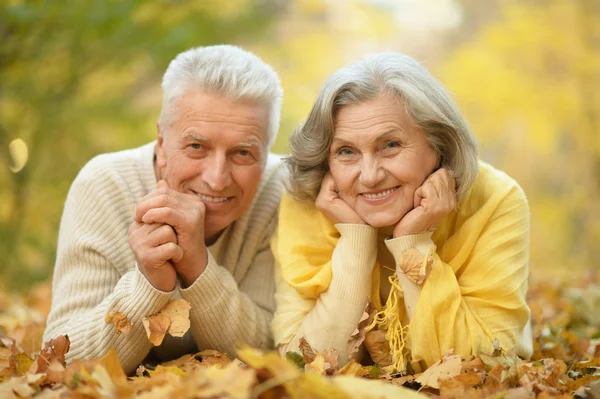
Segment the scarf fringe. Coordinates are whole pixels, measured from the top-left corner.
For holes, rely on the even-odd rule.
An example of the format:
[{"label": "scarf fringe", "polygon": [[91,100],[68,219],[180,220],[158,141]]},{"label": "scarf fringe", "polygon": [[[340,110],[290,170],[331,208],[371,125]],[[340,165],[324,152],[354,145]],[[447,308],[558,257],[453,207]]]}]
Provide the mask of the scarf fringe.
[{"label": "scarf fringe", "polygon": [[408,371],[408,361],[404,353],[405,349],[408,330],[408,326],[403,326],[400,319],[401,309],[401,289],[396,272],[388,278],[391,285],[391,290],[388,299],[384,308],[376,314],[374,320],[365,330],[369,331],[376,327],[386,332],[385,337],[389,343],[392,359],[392,364],[383,369],[390,374],[397,373],[406,374]]}]

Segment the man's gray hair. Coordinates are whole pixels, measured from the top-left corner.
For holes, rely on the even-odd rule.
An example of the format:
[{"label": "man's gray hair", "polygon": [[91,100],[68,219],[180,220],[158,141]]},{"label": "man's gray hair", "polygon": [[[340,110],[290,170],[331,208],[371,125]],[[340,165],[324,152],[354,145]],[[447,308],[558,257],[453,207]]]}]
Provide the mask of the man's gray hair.
[{"label": "man's gray hair", "polygon": [[460,200],[478,177],[478,151],[476,141],[467,123],[454,104],[449,94],[440,83],[431,76],[417,61],[406,55],[395,53],[378,53],[339,70],[326,80],[305,122],[298,126],[290,137],[290,145],[291,155],[286,160],[290,170],[290,193],[299,200],[315,200],[324,176],[328,171],[328,157],[334,133],[335,119],[340,108],[346,105],[362,103],[386,95],[392,95],[401,100],[413,124],[423,130],[430,144],[441,160],[441,165],[448,168],[454,175],[457,185],[457,196]]},{"label": "man's gray hair", "polygon": [[185,94],[193,90],[203,90],[237,100],[248,101],[258,105],[267,106],[269,110],[268,141],[268,149],[274,143],[279,127],[281,106],[283,92],[278,75],[272,68],[255,55],[238,47],[230,45],[217,45],[211,46],[194,48],[181,53],[174,58],[169,65],[163,77],[162,83],[163,95],[163,103],[158,123],[161,131],[166,135],[172,122],[174,107],[177,101]]}]

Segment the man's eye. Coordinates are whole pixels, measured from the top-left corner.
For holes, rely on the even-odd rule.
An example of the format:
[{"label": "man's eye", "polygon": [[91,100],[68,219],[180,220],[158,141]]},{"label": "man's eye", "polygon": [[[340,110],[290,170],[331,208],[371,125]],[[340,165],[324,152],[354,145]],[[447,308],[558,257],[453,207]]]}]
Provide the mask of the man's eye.
[{"label": "man's eye", "polygon": [[240,150],[238,153],[243,156],[249,156],[252,154],[247,150]]},{"label": "man's eye", "polygon": [[387,143],[386,144],[386,148],[396,148],[401,147],[401,143],[397,141],[391,141]]},{"label": "man's eye", "polygon": [[197,143],[193,143],[188,146],[192,148],[193,149],[200,149],[203,147],[199,144]]}]

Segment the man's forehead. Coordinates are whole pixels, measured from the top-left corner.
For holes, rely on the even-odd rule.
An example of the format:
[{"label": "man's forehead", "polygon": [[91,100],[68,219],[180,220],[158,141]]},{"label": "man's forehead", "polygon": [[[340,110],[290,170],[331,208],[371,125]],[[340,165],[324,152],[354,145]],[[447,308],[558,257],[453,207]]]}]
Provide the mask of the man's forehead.
[{"label": "man's forehead", "polygon": [[[236,147],[260,147],[264,145],[258,136],[254,134],[250,134],[245,137],[237,137],[237,140],[233,140]],[[200,133],[192,132],[188,132],[181,135],[181,139],[185,141],[190,140],[205,142],[211,145],[213,141],[221,141],[227,137],[220,136],[215,139],[212,139]]]}]

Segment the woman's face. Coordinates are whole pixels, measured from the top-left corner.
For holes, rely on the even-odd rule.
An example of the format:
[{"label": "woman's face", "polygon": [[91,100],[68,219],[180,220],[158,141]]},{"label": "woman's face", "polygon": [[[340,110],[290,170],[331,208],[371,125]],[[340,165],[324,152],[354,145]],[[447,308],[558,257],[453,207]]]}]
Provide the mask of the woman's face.
[{"label": "woman's face", "polygon": [[373,100],[353,105],[343,106],[337,113],[333,139],[328,160],[330,171],[340,197],[368,224],[374,227],[393,226],[414,207],[414,195],[416,190],[435,169],[438,165],[438,157],[429,144],[423,131],[413,126],[402,102],[391,95],[385,95]]}]

